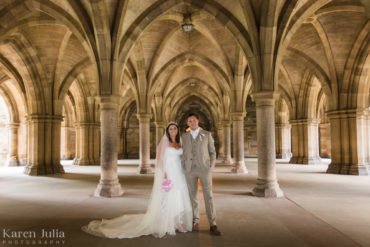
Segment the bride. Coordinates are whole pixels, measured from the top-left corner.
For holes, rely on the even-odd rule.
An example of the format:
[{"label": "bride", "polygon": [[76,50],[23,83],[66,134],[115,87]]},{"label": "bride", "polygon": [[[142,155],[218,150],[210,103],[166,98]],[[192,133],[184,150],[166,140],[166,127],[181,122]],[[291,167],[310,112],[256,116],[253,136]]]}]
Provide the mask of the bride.
[{"label": "bride", "polygon": [[159,238],[167,234],[176,235],[176,230],[180,232],[192,231],[192,209],[189,197],[187,184],[182,170],[181,159],[182,151],[178,124],[171,122],[166,126],[166,131],[157,148],[156,164],[154,182],[147,210],[145,214],[123,215],[111,219],[93,220],[86,226],[81,227],[86,232],[97,236],[111,238],[133,238],[145,235],[152,235]]}]

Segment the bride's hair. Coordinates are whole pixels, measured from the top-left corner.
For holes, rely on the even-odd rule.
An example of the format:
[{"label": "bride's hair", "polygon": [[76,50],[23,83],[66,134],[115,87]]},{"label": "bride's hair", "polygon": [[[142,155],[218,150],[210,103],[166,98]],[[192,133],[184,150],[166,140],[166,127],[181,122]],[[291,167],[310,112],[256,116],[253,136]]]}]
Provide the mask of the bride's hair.
[{"label": "bride's hair", "polygon": [[177,134],[175,138],[176,143],[180,143],[180,130],[178,124],[174,122],[170,122],[167,126],[165,131],[166,135],[168,138],[169,142],[172,142],[171,137],[170,139],[169,128],[171,126],[176,126],[177,130],[178,130]]}]

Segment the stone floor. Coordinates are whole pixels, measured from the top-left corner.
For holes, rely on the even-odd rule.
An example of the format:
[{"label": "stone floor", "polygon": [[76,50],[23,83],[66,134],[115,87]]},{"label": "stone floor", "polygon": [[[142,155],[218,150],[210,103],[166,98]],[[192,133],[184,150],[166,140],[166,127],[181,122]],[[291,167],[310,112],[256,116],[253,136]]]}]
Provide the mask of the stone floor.
[{"label": "stone floor", "polygon": [[[249,175],[237,175],[229,173],[229,166],[218,165],[214,173],[214,190],[218,224],[223,233],[222,237],[214,237],[208,234],[208,224],[202,203],[201,226],[201,233],[188,233],[157,239],[150,236],[127,240],[107,239],[91,236],[81,231],[80,227],[93,219],[110,218],[122,214],[141,213],[145,211],[153,179],[153,175],[136,175],[136,160],[119,161],[119,177],[126,194],[119,198],[95,198],[91,196],[99,180],[99,167],[77,167],[68,162],[63,162],[66,174],[61,176],[31,177],[23,174],[23,167],[0,167],[0,246],[92,246],[172,246],[290,246],[370,246],[370,177],[349,176],[326,174],[327,164],[311,166],[291,165],[280,159],[277,165],[279,182],[286,196],[282,199],[268,199],[252,197],[250,193],[256,180],[257,165],[255,159],[246,159]],[[34,231],[37,235],[37,242],[19,243],[23,238],[13,239],[11,243],[7,234],[18,231],[27,232]],[[54,229],[54,237],[47,239],[41,239],[42,228],[51,233]],[[65,234],[64,238],[57,237]]]}]

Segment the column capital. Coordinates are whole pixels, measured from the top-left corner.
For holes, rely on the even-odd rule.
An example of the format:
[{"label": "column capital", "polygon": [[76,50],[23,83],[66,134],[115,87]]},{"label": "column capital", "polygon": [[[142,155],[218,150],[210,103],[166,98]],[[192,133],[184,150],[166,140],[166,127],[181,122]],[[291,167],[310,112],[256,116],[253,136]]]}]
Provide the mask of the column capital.
[{"label": "column capital", "polygon": [[137,119],[138,117],[139,122],[149,122],[151,118],[152,114],[146,113],[138,113],[137,115],[136,113]]},{"label": "column capital", "polygon": [[56,115],[38,114],[30,114],[26,116],[26,120],[28,121],[39,122],[62,122],[64,117],[61,115]]},{"label": "column capital", "polygon": [[227,120],[224,120],[222,121],[223,127],[231,127],[231,121]]},{"label": "column capital", "polygon": [[217,129],[221,130],[219,129],[223,129],[224,125],[223,122],[219,121],[221,122],[216,123],[216,124]]},{"label": "column capital", "polygon": [[263,91],[261,92],[253,93],[252,96],[253,100],[256,102],[256,106],[272,106],[275,104],[275,100],[278,99],[279,95],[277,92],[271,91],[266,91],[268,92]]},{"label": "column capital", "polygon": [[318,119],[312,118],[308,118],[306,119],[294,119],[289,121],[290,124],[293,125],[297,125],[312,124],[319,124],[319,123]]},{"label": "column capital", "polygon": [[75,122],[75,126],[78,127],[82,127],[95,126],[98,124],[95,122],[79,121],[80,122]]},{"label": "column capital", "polygon": [[291,124],[289,123],[277,123],[276,122],[275,127],[280,128],[291,128]]},{"label": "column capital", "polygon": [[165,128],[166,126],[165,122],[163,121],[158,121],[154,122],[155,127],[158,128]]},{"label": "column capital", "polygon": [[368,114],[367,111],[368,110],[360,109],[343,109],[341,110],[335,110],[327,111],[327,115],[329,118],[330,119],[336,119],[351,118],[362,117]]},{"label": "column capital", "polygon": [[231,115],[233,121],[240,121],[244,120],[245,116],[246,116],[246,112],[232,112]]},{"label": "column capital", "polygon": [[15,122],[7,124],[7,127],[11,129],[15,129],[19,128],[20,124],[19,122]]},{"label": "column capital", "polygon": [[100,95],[102,96],[98,96],[98,98],[100,102],[100,109],[103,110],[108,110],[110,109],[114,110],[118,108],[119,103],[120,99],[120,96],[116,95]]}]

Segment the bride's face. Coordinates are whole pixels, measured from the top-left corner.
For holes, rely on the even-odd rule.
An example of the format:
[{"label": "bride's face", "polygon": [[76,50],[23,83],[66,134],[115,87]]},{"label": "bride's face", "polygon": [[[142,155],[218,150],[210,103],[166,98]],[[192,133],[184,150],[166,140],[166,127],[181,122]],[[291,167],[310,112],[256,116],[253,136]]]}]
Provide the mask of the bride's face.
[{"label": "bride's face", "polygon": [[178,133],[178,129],[175,125],[171,125],[170,127],[169,125],[168,131],[171,137],[176,137],[177,133]]}]

